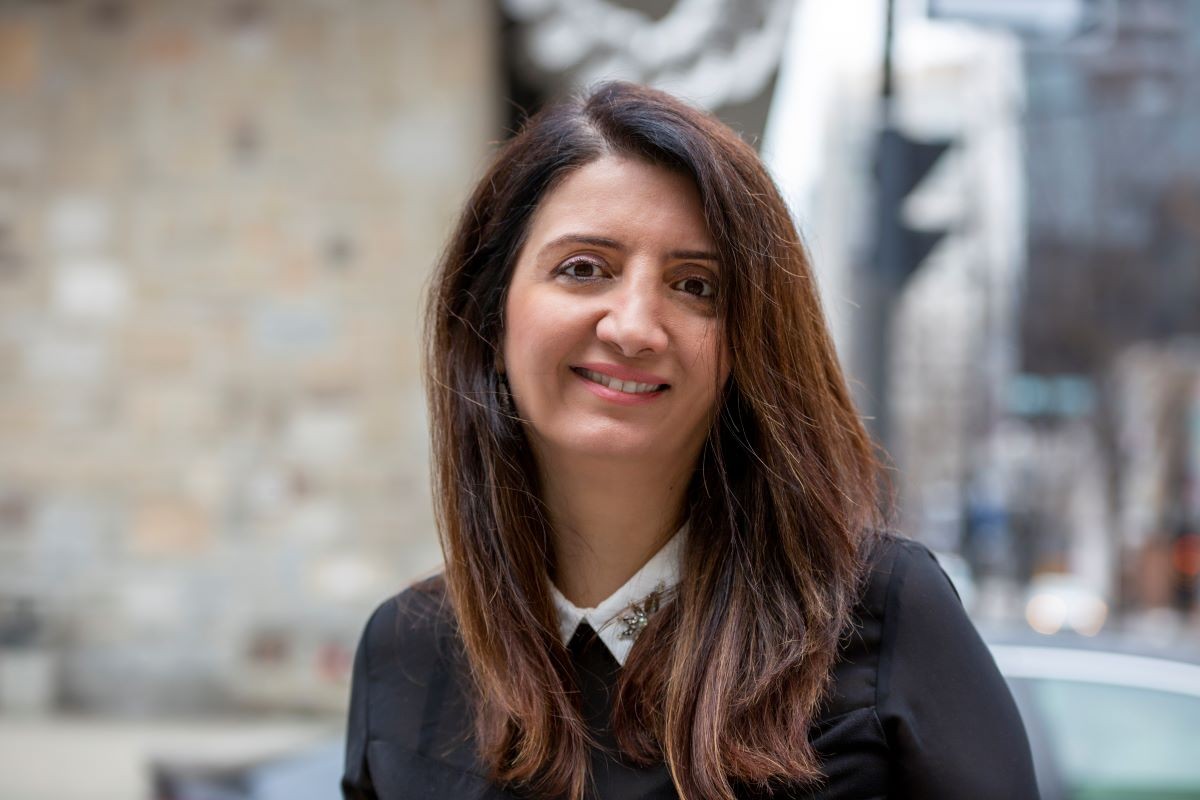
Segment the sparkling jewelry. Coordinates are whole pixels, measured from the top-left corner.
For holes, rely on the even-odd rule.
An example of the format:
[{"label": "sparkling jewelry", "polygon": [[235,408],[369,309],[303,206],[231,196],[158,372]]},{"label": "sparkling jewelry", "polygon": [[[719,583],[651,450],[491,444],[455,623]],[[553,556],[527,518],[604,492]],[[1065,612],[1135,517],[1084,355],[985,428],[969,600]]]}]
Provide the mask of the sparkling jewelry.
[{"label": "sparkling jewelry", "polygon": [[657,611],[661,604],[662,597],[665,591],[665,585],[660,581],[653,591],[639,601],[631,604],[626,611],[618,616],[618,620],[624,626],[616,635],[618,639],[627,640],[635,640],[648,623],[650,615]]}]

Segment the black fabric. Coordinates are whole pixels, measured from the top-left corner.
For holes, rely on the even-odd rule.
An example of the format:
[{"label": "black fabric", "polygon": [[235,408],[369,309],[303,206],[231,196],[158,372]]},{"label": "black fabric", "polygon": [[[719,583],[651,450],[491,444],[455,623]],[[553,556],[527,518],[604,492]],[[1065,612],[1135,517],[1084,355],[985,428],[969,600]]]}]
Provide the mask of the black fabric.
[{"label": "black fabric", "polygon": [[584,719],[602,747],[591,752],[590,772],[592,783],[589,796],[597,798],[638,798],[644,800],[676,800],[678,796],[668,770],[664,763],[648,769],[634,766],[621,757],[609,721],[609,710],[621,668],[612,653],[587,622],[581,622],[568,645],[576,671],[583,702]]},{"label": "black fabric", "polygon": [[[738,786],[738,797],[757,800],[920,798],[932,800],[1037,800],[1037,793],[1028,741],[1011,694],[943,571],[925,546],[894,536],[885,537],[873,555],[870,578],[855,611],[855,628],[840,650],[829,697],[808,735],[821,758],[825,779],[817,786],[791,786],[766,795]],[[465,661],[439,576],[411,588],[381,605],[369,620],[355,657],[343,792],[347,799],[414,800],[515,800],[520,794],[492,785],[474,751],[467,702]],[[600,639],[583,623],[569,644],[588,721],[604,749],[592,752],[593,799],[664,800],[678,797],[664,764],[640,770],[621,759],[608,726],[607,708],[620,667]]]}]

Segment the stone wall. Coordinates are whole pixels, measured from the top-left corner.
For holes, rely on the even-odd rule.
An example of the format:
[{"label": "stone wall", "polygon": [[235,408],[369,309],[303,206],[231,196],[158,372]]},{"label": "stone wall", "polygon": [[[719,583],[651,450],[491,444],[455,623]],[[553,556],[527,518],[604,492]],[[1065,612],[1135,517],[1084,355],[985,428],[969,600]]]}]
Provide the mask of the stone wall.
[{"label": "stone wall", "polygon": [[498,132],[502,109],[495,83],[496,33],[491,4],[478,0],[211,2],[92,2],[0,4],[0,648],[47,653],[57,703],[92,709],[163,711],[241,705],[339,707],[350,651],[370,608],[409,578],[439,563],[429,502],[424,402],[418,368],[419,296],[453,217]]}]

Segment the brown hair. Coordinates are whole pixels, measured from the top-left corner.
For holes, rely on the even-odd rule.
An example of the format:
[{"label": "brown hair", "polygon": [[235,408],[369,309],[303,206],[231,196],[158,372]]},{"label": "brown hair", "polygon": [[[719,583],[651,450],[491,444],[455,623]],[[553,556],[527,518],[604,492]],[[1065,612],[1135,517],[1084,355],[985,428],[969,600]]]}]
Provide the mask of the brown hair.
[{"label": "brown hair", "polygon": [[732,367],[687,494],[689,534],[679,586],[635,643],[619,679],[612,720],[618,743],[628,759],[645,765],[665,760],[682,797],[731,799],[739,782],[762,789],[820,777],[819,760],[807,739],[860,588],[868,544],[879,521],[879,470],[872,445],[854,408],[828,332],[807,257],[788,210],[754,150],[722,123],[665,93],[615,81],[535,114],[501,150],[474,190],[433,277],[427,301],[425,369],[430,410],[435,511],[445,560],[445,583],[475,690],[475,726],[479,751],[496,783],[515,785],[535,796],[581,798],[587,779],[589,745],[568,652],[561,642],[547,583],[556,559],[537,471],[520,419],[502,402],[496,365],[504,323],[505,293],[533,211],[541,198],[570,172],[607,154],[621,154],[682,171],[695,180],[723,270],[718,304]]}]

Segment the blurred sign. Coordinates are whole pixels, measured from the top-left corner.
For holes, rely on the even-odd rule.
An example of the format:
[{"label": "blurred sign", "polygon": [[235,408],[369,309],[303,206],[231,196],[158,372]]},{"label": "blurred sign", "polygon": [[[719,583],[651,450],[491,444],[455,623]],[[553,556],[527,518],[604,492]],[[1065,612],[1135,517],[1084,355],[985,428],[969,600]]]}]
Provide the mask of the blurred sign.
[{"label": "blurred sign", "polygon": [[1081,375],[1038,375],[1026,373],[1015,376],[1009,383],[1007,397],[1007,411],[1015,416],[1028,417],[1082,417],[1091,414],[1096,404],[1095,388],[1091,379]]},{"label": "blurred sign", "polygon": [[1005,27],[1021,33],[1056,36],[1067,36],[1080,32],[1097,19],[1096,0],[928,0],[928,17],[935,19],[960,20],[979,24]]}]

